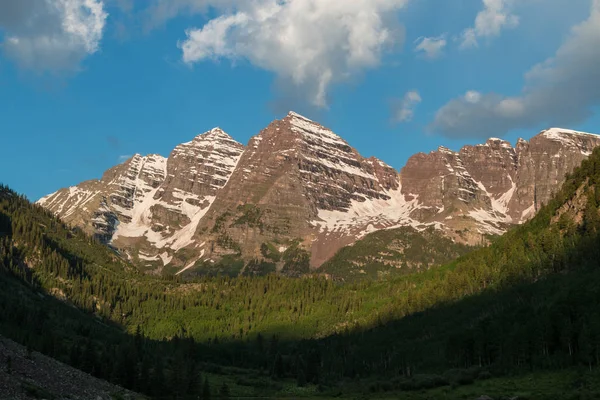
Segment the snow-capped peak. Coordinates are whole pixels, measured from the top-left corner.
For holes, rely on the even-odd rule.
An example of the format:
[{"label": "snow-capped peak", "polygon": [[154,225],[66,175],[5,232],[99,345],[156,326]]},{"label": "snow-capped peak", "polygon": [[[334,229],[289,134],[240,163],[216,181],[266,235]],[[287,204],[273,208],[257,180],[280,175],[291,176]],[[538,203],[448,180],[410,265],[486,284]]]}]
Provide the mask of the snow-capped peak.
[{"label": "snow-capped peak", "polygon": [[563,145],[573,148],[577,148],[583,155],[588,156],[592,153],[593,148],[595,145],[593,142],[597,141],[600,136],[596,134],[581,132],[568,129],[558,128],[552,128],[545,131],[542,131],[540,135],[555,142],[559,142]]},{"label": "snow-capped peak", "polygon": [[315,122],[310,119],[304,116],[293,111],[291,111],[288,113],[288,117],[290,117],[302,119],[309,122]]},{"label": "snow-capped peak", "polygon": [[290,113],[290,124],[293,131],[302,134],[308,138],[319,140],[330,145],[337,145],[335,146],[343,145],[347,146],[347,142],[339,136],[329,129],[326,128],[317,123],[310,120],[296,113]]},{"label": "snow-capped peak", "polygon": [[494,138],[489,138],[483,146],[488,146],[494,147],[498,146],[502,148],[511,149],[512,149],[512,145],[507,141],[503,139],[492,137]]},{"label": "snow-capped peak", "polygon": [[228,134],[219,127],[216,127],[195,137],[191,142],[183,143],[182,146],[193,145],[202,145],[221,141],[230,142],[236,145],[242,145],[235,140]]},{"label": "snow-capped peak", "polygon": [[489,138],[486,143],[487,144],[499,144],[497,143],[504,144],[509,143],[509,142],[503,139],[494,137],[493,138]]},{"label": "snow-capped peak", "polygon": [[560,140],[567,136],[571,135],[582,136],[592,136],[596,137],[600,135],[590,133],[577,131],[568,129],[560,128],[551,128],[542,132],[543,135],[547,138],[556,140]]},{"label": "snow-capped peak", "polygon": [[444,154],[454,155],[458,154],[457,153],[448,148],[444,146],[439,146],[437,151]]},{"label": "snow-capped peak", "polygon": [[228,134],[223,131],[220,127],[216,127],[207,132],[209,133],[207,134],[215,135],[219,135],[217,136],[223,135],[225,135],[229,136]]}]

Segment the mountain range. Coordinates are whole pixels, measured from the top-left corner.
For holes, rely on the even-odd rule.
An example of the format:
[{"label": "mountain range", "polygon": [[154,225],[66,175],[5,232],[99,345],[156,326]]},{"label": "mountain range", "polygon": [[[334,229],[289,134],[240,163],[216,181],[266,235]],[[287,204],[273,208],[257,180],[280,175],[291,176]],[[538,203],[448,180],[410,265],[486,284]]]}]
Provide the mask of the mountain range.
[{"label": "mountain range", "polygon": [[[457,244],[433,226],[420,232],[410,226],[373,232],[342,250],[321,268],[332,272],[354,260],[360,263],[376,257],[385,266],[407,263],[407,268],[419,268],[433,257],[443,266],[376,282],[340,284],[316,275],[293,280],[279,274],[253,278],[205,277],[193,281],[144,274],[110,249],[0,184],[0,334],[25,346],[15,351],[10,343],[0,356],[0,398],[89,398],[75,385],[80,376],[42,357],[37,351],[101,379],[156,398],[210,398],[219,390],[219,397],[279,397],[295,393],[323,398],[356,396],[431,398],[492,398],[565,399],[598,397],[598,371],[600,348],[600,316],[597,312],[600,250],[600,147],[596,150],[565,178],[565,182],[531,220],[494,239],[491,244],[444,263]],[[121,389],[97,381],[98,389],[111,391],[106,398],[127,398]],[[284,252],[284,265],[303,254],[297,250]],[[74,379],[54,382],[57,367]],[[432,251],[420,260],[412,254],[428,246]],[[364,269],[367,274],[378,275],[381,270]],[[275,257],[268,245],[260,251]],[[364,274],[351,266],[350,275]],[[253,259],[244,268],[256,267]]]},{"label": "mountain range", "polygon": [[490,235],[499,235],[531,218],[564,182],[565,175],[581,164],[600,143],[600,136],[552,127],[528,140],[519,139],[515,146],[504,140],[493,138],[483,144],[464,147],[458,152],[442,147],[428,154],[415,154],[399,172],[377,158],[364,158],[342,138],[325,127],[291,111],[284,119],[274,121],[244,146],[217,127],[175,148],[167,159],[159,155],[135,156],[105,172],[102,178],[60,190],[39,200],[38,204],[50,210],[68,224],[78,227],[120,251],[141,268],[149,272],[169,271],[175,273],[205,269],[221,263],[239,266],[233,272],[240,273],[261,263],[276,270],[296,274],[317,269],[341,249],[379,230],[407,227],[423,232],[432,228],[457,243],[474,245],[487,242]]}]

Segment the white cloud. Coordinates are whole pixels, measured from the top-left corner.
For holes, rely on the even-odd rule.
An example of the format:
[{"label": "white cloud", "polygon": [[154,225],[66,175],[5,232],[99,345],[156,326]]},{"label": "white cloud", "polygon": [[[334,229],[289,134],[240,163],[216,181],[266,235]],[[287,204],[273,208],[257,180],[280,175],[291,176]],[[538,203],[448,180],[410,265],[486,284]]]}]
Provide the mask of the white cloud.
[{"label": "white cloud", "polygon": [[75,70],[86,56],[93,54],[99,49],[99,44],[102,37],[107,15],[104,9],[104,3],[99,0],[19,0],[17,1],[0,1],[0,28],[4,33],[4,41],[1,46],[5,54],[23,68],[41,71]]},{"label": "white cloud", "polygon": [[151,29],[161,25],[167,21],[181,14],[192,15],[201,13],[205,13],[212,8],[221,11],[226,12],[234,8],[239,5],[243,5],[252,1],[246,0],[146,0],[151,4],[146,11],[145,25],[147,29]]},{"label": "white cloud", "polygon": [[393,118],[395,122],[408,122],[413,119],[416,107],[423,101],[418,91],[408,91],[404,96],[402,100],[400,100],[394,108],[393,113],[394,113]]},{"label": "white cloud", "polygon": [[447,44],[446,35],[442,35],[437,37],[422,37],[418,38],[415,42],[415,52],[421,52],[427,59],[433,59],[437,58],[442,55],[443,50]]},{"label": "white cloud", "polygon": [[[395,12],[403,8],[409,0],[359,0],[347,1],[313,0],[197,1],[177,1],[180,7],[193,7],[197,12],[210,5],[228,10],[198,29],[188,29],[187,39],[179,44],[183,52],[183,60],[190,64],[215,59],[245,60],[258,67],[275,73],[279,83],[298,96],[309,100],[316,107],[326,107],[328,91],[331,85],[348,79],[365,70],[379,65],[384,51],[403,42],[403,32],[396,23]],[[173,8],[166,5],[163,14],[175,12]]]},{"label": "white cloud", "polygon": [[465,94],[464,98],[466,102],[474,104],[478,103],[481,99],[481,93],[480,93],[476,91],[469,91]]},{"label": "white cloud", "polygon": [[438,111],[431,128],[450,137],[461,137],[500,136],[513,129],[529,128],[541,125],[568,125],[581,122],[590,116],[594,107],[600,105],[600,0],[593,0],[589,18],[572,29],[570,35],[551,58],[533,67],[525,76],[525,85],[520,96],[509,97],[491,93],[474,95],[475,92],[450,101]]},{"label": "white cloud", "polygon": [[464,49],[478,46],[478,40],[481,38],[491,38],[499,35],[503,29],[516,27],[519,22],[519,18],[515,15],[511,14],[512,5],[515,0],[482,0],[484,8],[476,17],[474,26],[465,30],[462,34],[460,47]]}]

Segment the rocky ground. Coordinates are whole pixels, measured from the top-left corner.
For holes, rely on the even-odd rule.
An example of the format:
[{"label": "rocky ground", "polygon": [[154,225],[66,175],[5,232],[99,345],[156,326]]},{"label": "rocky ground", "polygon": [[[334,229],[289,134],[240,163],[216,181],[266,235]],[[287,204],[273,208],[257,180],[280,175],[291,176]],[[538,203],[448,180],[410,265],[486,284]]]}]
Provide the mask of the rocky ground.
[{"label": "rocky ground", "polygon": [[115,400],[119,399],[140,400],[145,399],[141,395],[137,395],[117,386],[96,378],[39,353],[33,351],[30,356],[24,347],[10,340],[0,336],[0,400],[22,400],[37,399],[60,400],[64,399],[77,400]]}]

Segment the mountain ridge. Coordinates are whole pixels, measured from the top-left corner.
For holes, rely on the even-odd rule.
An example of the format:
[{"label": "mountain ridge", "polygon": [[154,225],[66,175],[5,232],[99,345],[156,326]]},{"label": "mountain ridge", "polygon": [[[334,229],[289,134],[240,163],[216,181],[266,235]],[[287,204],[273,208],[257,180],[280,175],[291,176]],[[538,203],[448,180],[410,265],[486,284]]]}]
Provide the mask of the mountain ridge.
[{"label": "mountain ridge", "polygon": [[276,248],[276,271],[284,269],[283,253],[292,248],[299,250],[302,272],[317,268],[339,249],[374,231],[409,226],[418,230],[434,227],[456,242],[479,245],[487,235],[501,235],[511,226],[528,220],[563,182],[565,176],[600,144],[600,136],[559,128],[544,130],[529,140],[519,139],[514,147],[503,139],[491,138],[483,144],[463,146],[458,152],[441,146],[436,151],[412,155],[400,172],[375,157],[365,158],[332,130],[291,111],[285,118],[274,121],[243,145],[219,128],[214,128],[175,148],[168,158],[156,155],[137,156],[108,170],[100,180],[86,182],[44,197],[37,202],[65,220],[121,250],[132,260],[148,271],[160,272],[168,265],[175,273],[226,258],[245,264],[252,260],[273,261],[265,258],[263,247]]}]

